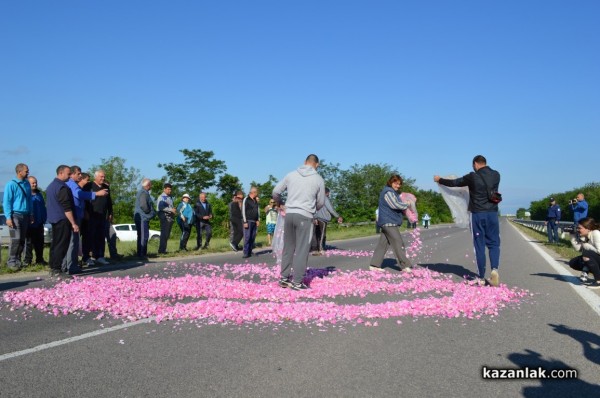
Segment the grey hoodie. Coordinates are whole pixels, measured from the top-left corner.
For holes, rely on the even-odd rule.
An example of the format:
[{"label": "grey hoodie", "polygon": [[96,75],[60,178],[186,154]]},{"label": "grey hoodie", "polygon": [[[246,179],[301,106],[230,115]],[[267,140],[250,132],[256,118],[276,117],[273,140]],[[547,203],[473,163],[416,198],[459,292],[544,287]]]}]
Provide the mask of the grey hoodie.
[{"label": "grey hoodie", "polygon": [[324,181],[314,168],[307,165],[303,165],[285,176],[275,187],[273,191],[273,199],[279,203],[281,200],[281,194],[287,190],[287,200],[285,204],[286,213],[294,213],[303,215],[310,218],[313,218],[317,210],[323,207],[325,202],[325,186]]}]

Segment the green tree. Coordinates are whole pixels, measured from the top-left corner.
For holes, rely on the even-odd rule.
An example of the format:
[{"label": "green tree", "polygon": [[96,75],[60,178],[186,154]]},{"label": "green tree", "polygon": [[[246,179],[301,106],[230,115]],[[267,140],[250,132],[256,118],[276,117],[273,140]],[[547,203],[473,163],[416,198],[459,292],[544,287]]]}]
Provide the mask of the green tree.
[{"label": "green tree", "polygon": [[211,151],[203,151],[199,149],[190,150],[181,148],[180,152],[184,155],[184,163],[159,163],[158,166],[164,169],[170,182],[181,191],[187,191],[192,197],[192,192],[196,194],[216,184],[216,180],[217,176],[226,171],[226,166],[224,161],[213,158],[215,152]]},{"label": "green tree", "polygon": [[516,218],[519,219],[524,219],[527,210],[524,208],[519,208],[516,213]]},{"label": "green tree", "polygon": [[239,190],[243,190],[242,188],[242,184],[238,177],[234,176],[230,174],[226,173],[221,176],[216,186],[221,198],[225,199],[226,201],[230,200],[232,196],[235,192]]},{"label": "green tree", "polygon": [[128,223],[132,221],[135,198],[136,192],[141,181],[140,170],[133,167],[125,167],[126,159],[117,156],[113,156],[106,159],[102,158],[100,164],[91,166],[89,173],[93,181],[94,176],[94,172],[100,169],[104,170],[106,176],[106,180],[110,185],[110,192],[113,204],[114,223]]}]

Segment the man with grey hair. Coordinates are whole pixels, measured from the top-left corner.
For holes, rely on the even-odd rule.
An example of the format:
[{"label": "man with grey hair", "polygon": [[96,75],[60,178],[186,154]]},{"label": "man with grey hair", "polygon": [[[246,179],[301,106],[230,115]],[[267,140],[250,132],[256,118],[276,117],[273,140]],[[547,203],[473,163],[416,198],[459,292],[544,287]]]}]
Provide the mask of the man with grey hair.
[{"label": "man with grey hair", "polygon": [[3,207],[6,219],[6,223],[9,228],[10,240],[9,256],[7,265],[10,270],[16,271],[21,268],[21,259],[24,249],[28,225],[32,222],[31,187],[28,178],[29,169],[26,164],[20,163],[15,166],[16,177],[7,183],[4,190]]},{"label": "man with grey hair", "polygon": [[[94,180],[91,185],[91,191],[96,194],[92,201],[87,202],[87,211],[89,215],[89,232],[92,256],[95,263],[103,265],[109,264],[105,257],[105,239],[107,224],[112,222],[113,210],[112,198],[110,194],[109,185],[105,183],[106,177],[104,170],[100,169],[94,172]],[[100,195],[101,192],[106,192],[106,195]]]},{"label": "man with grey hair", "polygon": [[[313,219],[316,212],[325,205],[325,187],[323,178],[316,171],[320,162],[316,155],[312,154],[306,158],[304,165],[286,175],[275,187],[273,191],[273,198],[277,204],[281,204],[281,196],[287,189],[287,200],[285,205],[284,238],[279,286],[296,290],[304,290],[309,288],[302,282],[306,271],[313,230]],[[293,269],[293,281],[289,280]]]},{"label": "man with grey hair", "polygon": [[136,226],[137,236],[137,256],[143,260],[147,260],[147,248],[149,236],[149,222],[156,214],[152,198],[150,192],[152,185],[151,180],[147,178],[144,178],[141,183],[141,187],[136,196],[134,215],[134,221]]}]

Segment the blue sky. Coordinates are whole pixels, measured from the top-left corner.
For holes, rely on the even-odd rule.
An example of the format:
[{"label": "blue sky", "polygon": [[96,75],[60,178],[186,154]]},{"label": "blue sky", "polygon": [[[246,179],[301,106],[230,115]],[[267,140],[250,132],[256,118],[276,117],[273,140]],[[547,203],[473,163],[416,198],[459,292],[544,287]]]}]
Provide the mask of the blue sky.
[{"label": "blue sky", "polygon": [[211,150],[247,188],[251,180],[265,182],[271,173],[278,179],[302,163],[308,153],[317,153],[323,160],[349,168],[352,164],[388,163],[423,189],[436,189],[431,176],[469,173],[473,156],[483,153],[491,167],[501,171],[502,212],[510,213],[552,193],[565,191],[600,179],[597,166],[600,147],[600,2],[596,1],[220,1],[192,1],[22,1],[0,3],[0,185],[14,176],[14,164],[25,161],[44,187],[52,180],[57,164],[78,164],[85,169],[111,156],[120,156],[151,179],[165,175],[158,162],[182,162],[181,148]]}]

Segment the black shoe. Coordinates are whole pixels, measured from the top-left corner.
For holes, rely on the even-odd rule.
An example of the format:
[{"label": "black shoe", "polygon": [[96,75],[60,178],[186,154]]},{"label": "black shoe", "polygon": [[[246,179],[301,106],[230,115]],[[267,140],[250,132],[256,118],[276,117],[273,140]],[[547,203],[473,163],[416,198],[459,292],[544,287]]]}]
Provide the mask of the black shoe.
[{"label": "black shoe", "polygon": [[234,244],[230,242],[229,244],[233,251],[236,252],[238,251],[238,247],[234,245]]},{"label": "black shoe", "polygon": [[48,265],[48,261],[47,263],[46,261],[42,259],[43,260],[40,260],[36,261],[36,264],[40,265],[44,265],[44,266]]},{"label": "black shoe", "polygon": [[196,251],[200,250],[200,246],[198,246],[193,249],[195,251]]},{"label": "black shoe", "polygon": [[302,283],[296,283],[292,282],[290,288],[295,291],[306,290],[310,288],[305,284],[301,282]]},{"label": "black shoe", "polygon": [[280,287],[285,288],[292,287],[293,284],[294,283],[290,282],[288,278],[283,278],[283,277],[279,279],[278,284]]},{"label": "black shoe", "polygon": [[206,251],[209,247],[209,245],[207,244],[201,247],[203,248],[201,249],[205,250],[206,248]]},{"label": "black shoe", "polygon": [[248,254],[245,254],[241,257],[244,258],[249,258],[252,256]]},{"label": "black shoe", "polygon": [[73,269],[68,272],[68,275],[77,275],[82,273],[82,270],[80,269]]}]

